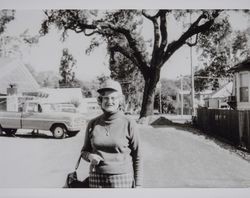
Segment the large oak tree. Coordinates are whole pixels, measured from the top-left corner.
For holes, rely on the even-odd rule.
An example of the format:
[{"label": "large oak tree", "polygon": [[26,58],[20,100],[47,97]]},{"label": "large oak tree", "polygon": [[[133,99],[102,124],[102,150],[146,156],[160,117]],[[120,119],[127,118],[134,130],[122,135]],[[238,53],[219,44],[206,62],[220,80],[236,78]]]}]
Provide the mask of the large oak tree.
[{"label": "large oak tree", "polygon": [[[56,27],[63,31],[63,36],[67,35],[67,31],[71,30],[77,33],[82,33],[86,36],[92,36],[93,40],[90,46],[90,50],[95,47],[100,45],[101,42],[105,42],[107,46],[107,52],[111,55],[115,53],[118,53],[130,60],[133,65],[139,69],[144,79],[145,84],[143,94],[142,108],[140,114],[141,118],[152,114],[155,94],[156,86],[160,78],[160,73],[163,66],[177,50],[186,44],[192,46],[197,42],[191,43],[189,42],[191,37],[196,36],[209,30],[213,25],[222,10],[136,10],[51,10],[45,10],[46,18],[42,24],[42,33],[47,34],[51,25],[56,25]],[[182,20],[182,18],[189,19],[189,13],[195,12],[194,16],[196,17],[183,31],[179,37],[175,40],[169,40],[169,28],[168,21],[174,18],[177,22]],[[152,47],[148,48],[147,43],[142,32],[146,20],[151,23],[152,36],[151,34],[151,41]]]}]

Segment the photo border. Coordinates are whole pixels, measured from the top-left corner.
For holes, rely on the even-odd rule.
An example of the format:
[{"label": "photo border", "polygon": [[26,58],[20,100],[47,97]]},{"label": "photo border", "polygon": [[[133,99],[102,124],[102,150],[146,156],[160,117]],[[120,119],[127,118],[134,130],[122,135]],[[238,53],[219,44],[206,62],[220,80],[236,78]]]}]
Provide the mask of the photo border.
[{"label": "photo border", "polygon": [[[48,0],[0,0],[1,9],[42,9],[51,8],[56,9],[60,8],[65,9],[114,9],[119,8],[128,9],[130,8],[135,9],[144,8],[155,9],[159,8],[176,9],[202,9],[200,8],[209,9],[250,9],[250,0],[208,0],[177,0],[173,1],[169,0],[127,0],[123,1],[119,0]],[[177,197],[208,198],[227,197],[225,198],[246,197],[250,195],[250,188],[173,188],[154,188],[150,189],[148,188],[132,190],[116,190],[112,189],[106,190],[98,190],[54,189],[18,189],[12,188],[6,189],[0,188],[0,198],[9,198],[16,197],[20,198],[49,197],[57,198],[58,197],[62,198],[67,197],[85,197],[90,196],[91,198],[98,197],[106,197],[110,198],[125,197],[141,197],[145,198],[152,197],[167,197],[172,198]]]}]

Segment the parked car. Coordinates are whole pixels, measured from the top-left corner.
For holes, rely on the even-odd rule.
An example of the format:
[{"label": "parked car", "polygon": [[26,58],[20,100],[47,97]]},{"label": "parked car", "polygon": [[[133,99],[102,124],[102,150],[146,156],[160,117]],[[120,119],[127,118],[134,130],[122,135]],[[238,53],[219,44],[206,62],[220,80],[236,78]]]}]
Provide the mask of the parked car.
[{"label": "parked car", "polygon": [[85,121],[83,116],[81,114],[77,113],[59,111],[55,104],[51,104],[47,103],[43,104],[38,101],[28,101],[22,106],[18,112],[0,112],[0,134],[3,130],[7,135],[14,135],[18,129],[29,129],[46,130],[50,130],[55,138],[62,138],[66,136],[64,135],[72,136],[76,135],[81,129],[84,125]]}]

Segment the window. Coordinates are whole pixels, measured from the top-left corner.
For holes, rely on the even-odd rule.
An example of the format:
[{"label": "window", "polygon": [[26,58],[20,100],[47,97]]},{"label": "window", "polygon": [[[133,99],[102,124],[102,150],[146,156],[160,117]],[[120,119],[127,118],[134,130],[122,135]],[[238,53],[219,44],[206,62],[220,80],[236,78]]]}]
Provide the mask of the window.
[{"label": "window", "polygon": [[25,111],[30,112],[38,112],[37,104],[35,103],[29,103],[27,106],[27,110]]},{"label": "window", "polygon": [[240,102],[248,102],[249,100],[249,89],[248,91],[249,82],[248,73],[241,73],[239,76],[240,80],[239,87],[240,85],[239,90],[240,88],[239,93],[240,91],[239,95],[240,93]]}]

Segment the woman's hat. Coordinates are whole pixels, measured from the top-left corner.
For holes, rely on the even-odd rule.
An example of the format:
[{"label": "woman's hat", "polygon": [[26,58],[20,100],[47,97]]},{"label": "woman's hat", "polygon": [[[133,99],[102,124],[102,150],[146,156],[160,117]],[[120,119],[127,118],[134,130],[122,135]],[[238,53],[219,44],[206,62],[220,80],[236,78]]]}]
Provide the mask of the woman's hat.
[{"label": "woman's hat", "polygon": [[119,92],[121,95],[122,93],[122,89],[120,83],[111,79],[109,79],[105,81],[104,82],[97,91],[99,93],[100,93],[106,90],[113,90]]}]

